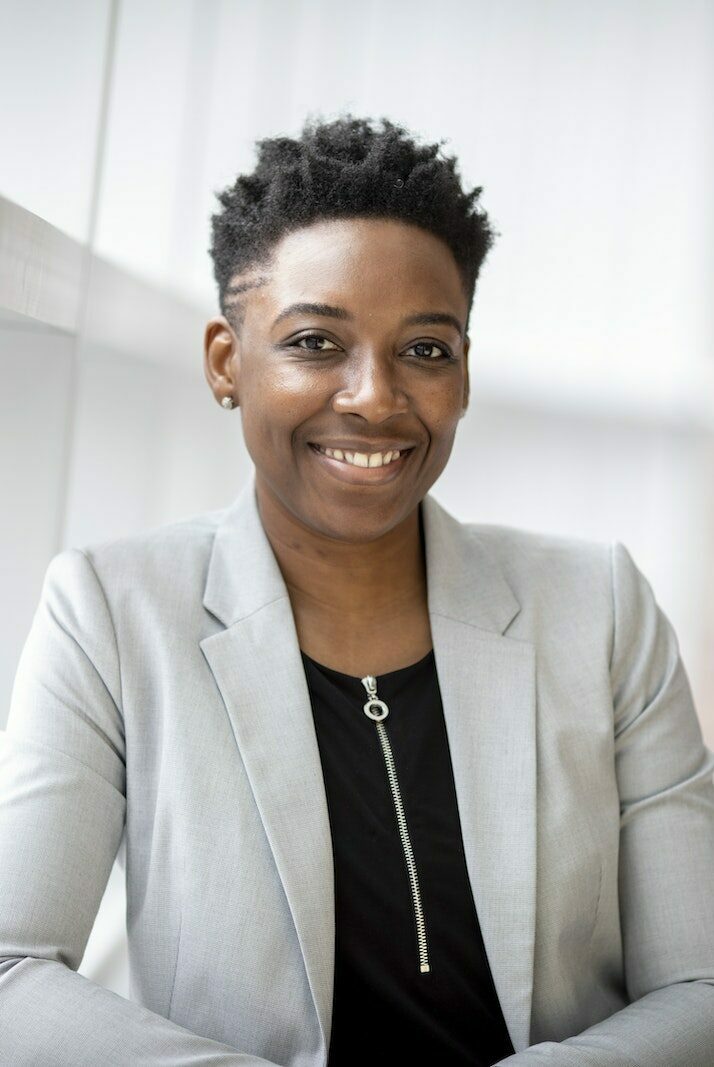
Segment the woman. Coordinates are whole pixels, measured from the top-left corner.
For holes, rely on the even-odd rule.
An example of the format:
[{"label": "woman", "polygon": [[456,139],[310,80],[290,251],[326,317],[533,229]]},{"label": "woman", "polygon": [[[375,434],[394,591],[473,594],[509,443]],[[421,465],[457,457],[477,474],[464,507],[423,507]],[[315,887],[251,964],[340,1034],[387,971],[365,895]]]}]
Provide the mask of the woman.
[{"label": "woman", "polygon": [[[212,246],[222,311],[206,328],[205,374],[218,403],[238,410],[255,474],[232,505],[137,536],[61,552],[52,560],[17,673],[0,776],[0,1062],[16,1064],[279,1064],[301,1067],[358,1063],[534,1064],[710,1067],[714,1060],[714,757],[704,747],[674,632],[626,548],[489,525],[458,523],[428,492],[447,462],[468,398],[468,318],[475,282],[493,236],[475,190],[464,193],[453,161],[384,119],[381,126],[349,117],[305,126],[301,138],[263,140],[256,170],[222,195]],[[116,852],[125,861],[132,1000],[125,1000],[76,974]]]}]

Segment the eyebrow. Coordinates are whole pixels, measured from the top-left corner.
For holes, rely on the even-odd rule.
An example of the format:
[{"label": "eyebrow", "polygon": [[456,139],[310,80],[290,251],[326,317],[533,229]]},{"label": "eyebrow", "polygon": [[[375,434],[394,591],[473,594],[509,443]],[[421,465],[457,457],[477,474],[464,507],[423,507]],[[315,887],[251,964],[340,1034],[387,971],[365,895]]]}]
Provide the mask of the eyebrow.
[{"label": "eyebrow", "polygon": [[[353,321],[354,317],[347,309],[326,304],[316,303],[298,302],[290,305],[283,309],[273,322],[273,327],[289,316],[300,314],[309,314],[343,320]],[[404,325],[451,325],[456,329],[460,336],[463,336],[463,328],[458,318],[449,312],[426,311],[407,316],[402,320]]]}]

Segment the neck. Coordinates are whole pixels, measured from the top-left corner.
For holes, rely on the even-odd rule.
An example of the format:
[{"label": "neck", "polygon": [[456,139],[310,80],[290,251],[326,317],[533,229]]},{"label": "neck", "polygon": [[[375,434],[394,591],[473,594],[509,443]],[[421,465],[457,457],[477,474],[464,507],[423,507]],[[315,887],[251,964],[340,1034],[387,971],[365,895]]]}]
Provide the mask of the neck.
[{"label": "neck", "polygon": [[339,541],[306,527],[269,492],[256,482],[256,492],[261,520],[284,579],[294,608],[319,612],[323,619],[333,618],[336,625],[345,626],[380,620],[381,624],[407,616],[424,605],[426,600],[426,572],[418,506],[399,524],[377,539],[363,543]]}]

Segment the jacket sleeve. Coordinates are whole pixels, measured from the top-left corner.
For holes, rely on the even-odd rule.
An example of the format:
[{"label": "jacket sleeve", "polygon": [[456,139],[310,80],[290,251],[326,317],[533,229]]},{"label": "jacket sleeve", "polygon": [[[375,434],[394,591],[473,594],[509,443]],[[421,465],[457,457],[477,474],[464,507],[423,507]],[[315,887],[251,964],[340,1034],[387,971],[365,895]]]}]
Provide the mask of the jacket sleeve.
[{"label": "jacket sleeve", "polygon": [[151,1067],[179,1065],[265,1064],[269,1062],[196,1034],[95,983],[77,973],[124,830],[125,810],[125,758],[120,671],[115,637],[107,603],[88,557],[80,550],[68,549],[55,556],[47,567],[39,603],[19,661],[6,731],[0,747],[0,1064],[87,1066],[139,1063]]},{"label": "jacket sleeve", "polygon": [[714,756],[705,746],[674,630],[656,601],[651,587],[621,542],[611,545],[614,631],[610,669],[613,703],[616,771],[620,800],[619,899],[627,991],[631,1004],[564,1042],[541,1042],[498,1062],[518,1067],[713,1067],[714,1059]]}]

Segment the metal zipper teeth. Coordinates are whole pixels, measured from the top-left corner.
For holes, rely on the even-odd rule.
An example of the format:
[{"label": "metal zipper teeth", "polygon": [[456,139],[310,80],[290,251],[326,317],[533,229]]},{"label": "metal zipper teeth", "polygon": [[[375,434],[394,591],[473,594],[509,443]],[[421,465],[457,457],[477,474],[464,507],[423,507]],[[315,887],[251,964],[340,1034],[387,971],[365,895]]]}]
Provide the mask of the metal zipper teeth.
[{"label": "metal zipper teeth", "polygon": [[420,973],[430,973],[430,967],[425,923],[416,865],[400,790],[391,746],[384,722],[374,717],[368,710],[377,705],[382,709],[382,718],[386,718],[389,712],[387,705],[378,699],[376,689],[376,679],[372,676],[362,679],[370,698],[364,706],[364,711],[375,723],[384,758],[391,792],[410,883],[416,926]]}]

